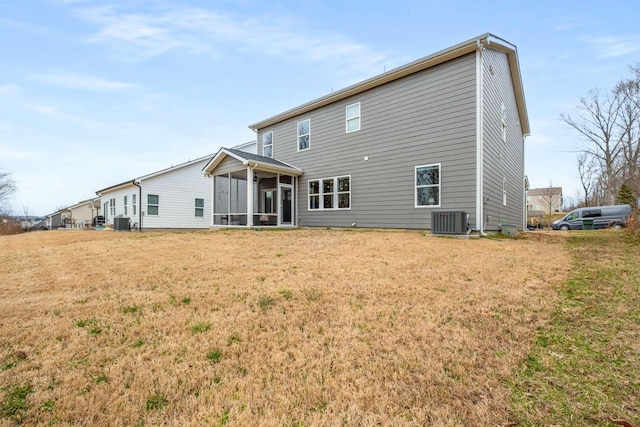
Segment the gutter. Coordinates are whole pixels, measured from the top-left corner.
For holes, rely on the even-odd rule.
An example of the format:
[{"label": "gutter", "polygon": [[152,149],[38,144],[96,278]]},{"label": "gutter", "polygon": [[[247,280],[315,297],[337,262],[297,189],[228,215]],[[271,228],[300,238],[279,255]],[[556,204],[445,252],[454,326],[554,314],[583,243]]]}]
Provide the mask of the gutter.
[{"label": "gutter", "polygon": [[139,192],[138,213],[139,219],[138,224],[138,231],[142,232],[142,191],[141,187],[138,182],[135,181],[137,180],[133,180],[132,183],[133,185],[138,187],[139,188]]}]

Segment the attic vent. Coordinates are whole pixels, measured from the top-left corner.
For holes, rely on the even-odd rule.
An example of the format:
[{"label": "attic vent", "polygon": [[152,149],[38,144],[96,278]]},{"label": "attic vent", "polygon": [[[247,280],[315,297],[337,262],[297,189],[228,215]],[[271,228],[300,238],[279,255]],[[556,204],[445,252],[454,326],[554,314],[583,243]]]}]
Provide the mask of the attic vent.
[{"label": "attic vent", "polygon": [[431,228],[432,234],[467,234],[468,228],[468,214],[464,211],[432,211],[432,215]]}]

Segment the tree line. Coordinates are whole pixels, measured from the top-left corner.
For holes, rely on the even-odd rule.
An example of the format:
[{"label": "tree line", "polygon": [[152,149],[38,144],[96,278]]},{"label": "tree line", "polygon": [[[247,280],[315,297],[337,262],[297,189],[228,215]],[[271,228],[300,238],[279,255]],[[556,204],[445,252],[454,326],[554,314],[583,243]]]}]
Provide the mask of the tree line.
[{"label": "tree line", "polygon": [[561,115],[562,120],[579,135],[583,143],[578,156],[578,169],[585,206],[626,203],[636,207],[636,198],[640,193],[640,63],[630,67],[632,76],[621,80],[610,90],[594,89],[579,101],[577,114],[573,116],[566,114]]}]

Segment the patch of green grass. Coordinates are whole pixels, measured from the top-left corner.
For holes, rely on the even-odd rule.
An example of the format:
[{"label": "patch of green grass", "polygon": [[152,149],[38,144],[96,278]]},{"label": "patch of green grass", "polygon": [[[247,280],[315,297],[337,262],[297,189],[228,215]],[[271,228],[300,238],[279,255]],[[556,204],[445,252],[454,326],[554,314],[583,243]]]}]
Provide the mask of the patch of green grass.
[{"label": "patch of green grass", "polygon": [[218,363],[220,360],[222,356],[222,351],[218,349],[214,349],[207,354],[207,359],[213,363]]},{"label": "patch of green grass", "polygon": [[105,382],[104,383],[108,382],[108,379],[106,375],[101,373],[95,379],[95,383],[98,384]]},{"label": "patch of green grass", "polygon": [[164,408],[168,405],[168,401],[165,396],[165,395],[157,391],[147,399],[146,404],[146,411],[159,410]]},{"label": "patch of green grass", "polygon": [[47,411],[52,412],[55,408],[55,401],[51,400],[48,400],[42,403],[41,408]]},{"label": "patch of green grass", "polygon": [[200,333],[208,331],[211,327],[211,323],[209,322],[197,322],[196,324],[192,325],[191,329],[192,333],[197,334],[195,333]]},{"label": "patch of green grass", "polygon": [[291,290],[285,289],[284,290],[280,290],[279,293],[285,300],[289,300],[293,297],[293,293]]},{"label": "patch of green grass", "polygon": [[270,296],[263,296],[259,298],[258,302],[258,306],[264,311],[272,307],[275,303],[274,299]]},{"label": "patch of green grass", "polygon": [[227,409],[225,410],[224,410],[220,417],[219,421],[219,425],[222,426],[226,425],[229,420],[230,412],[230,411],[231,410]]},{"label": "patch of green grass", "polygon": [[184,304],[186,305],[190,304],[191,300],[191,298],[187,297],[183,297],[181,301],[183,305]]},{"label": "patch of green grass", "polygon": [[122,308],[122,312],[125,314],[141,315],[142,313],[142,306],[140,305],[134,305],[132,306],[127,306]]},{"label": "patch of green grass", "polygon": [[512,412],[514,421],[521,426],[557,425],[586,426],[598,425],[609,426],[608,418],[627,420],[634,426],[637,419],[637,397],[640,393],[638,345],[636,337],[640,335],[640,266],[638,262],[638,243],[622,232],[575,232],[566,243],[572,257],[570,276],[558,292],[559,302],[552,313],[549,323],[539,330],[530,352],[522,362],[515,377],[507,384],[512,390]]},{"label": "patch of green grass", "polygon": [[138,339],[133,345],[134,348],[138,348],[142,347],[145,343],[145,341],[141,339]]},{"label": "patch of green grass", "polygon": [[88,333],[92,335],[97,335],[101,333],[104,329],[99,323],[96,319],[80,319],[75,321],[75,326],[82,328],[88,327]]},{"label": "patch of green grass", "polygon": [[33,388],[29,385],[14,385],[12,386],[6,386],[1,389],[6,393],[3,399],[0,403],[0,416],[7,418],[18,416],[25,410],[28,408],[28,403],[27,399],[28,395],[34,392]]},{"label": "patch of green grass", "polygon": [[231,335],[230,335],[227,340],[227,345],[229,345],[229,346],[236,342],[239,343],[241,342],[241,338],[239,335],[235,334]]}]

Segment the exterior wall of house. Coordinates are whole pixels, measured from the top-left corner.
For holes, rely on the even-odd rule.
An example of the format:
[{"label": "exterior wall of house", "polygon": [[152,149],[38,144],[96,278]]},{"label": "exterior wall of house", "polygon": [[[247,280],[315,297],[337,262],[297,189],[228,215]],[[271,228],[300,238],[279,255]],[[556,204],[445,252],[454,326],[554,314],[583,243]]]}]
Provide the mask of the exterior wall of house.
[{"label": "exterior wall of house", "polygon": [[[502,224],[516,225],[520,228],[524,227],[526,219],[524,214],[525,200],[524,175],[524,136],[520,125],[513,83],[511,79],[508,59],[505,53],[486,48],[483,52],[483,73],[482,77],[483,99],[483,145],[484,179],[483,186],[486,205],[484,215],[486,230],[498,230]],[[503,138],[503,105],[506,130],[506,142]],[[506,192],[506,205],[504,204],[503,185]]]},{"label": "exterior wall of house", "polygon": [[[138,220],[138,210],[140,206],[139,200],[136,204],[136,213],[134,216],[132,204],[134,194],[137,200],[139,197],[139,188],[131,184],[130,184],[112,191],[101,193],[101,213],[105,218],[105,225],[113,225],[115,217],[130,217],[130,224],[132,227],[137,226]],[[111,204],[114,199],[115,201],[115,214]],[[127,198],[126,213],[124,201],[125,195]]]},{"label": "exterior wall of house", "polygon": [[[101,213],[105,216],[105,223],[112,225],[116,216],[129,217],[132,226],[137,225],[139,221],[139,210],[142,209],[142,230],[155,229],[192,229],[209,228],[211,219],[211,180],[203,175],[202,170],[209,158],[186,166],[167,171],[143,180],[140,184],[142,188],[142,198],[139,188],[132,184],[101,194],[101,205],[104,209],[105,205],[115,198],[115,216],[112,211],[110,205]],[[158,215],[148,215],[148,198],[150,194],[159,196]],[[195,217],[195,198],[204,199],[203,217]],[[133,195],[137,195],[136,214],[134,215],[132,203]],[[127,207],[125,212],[124,197],[127,196]]]},{"label": "exterior wall of house", "polygon": [[95,212],[95,209],[92,210],[92,202],[88,202],[78,206],[70,209],[71,213],[71,217],[76,228],[81,228],[87,225],[91,225],[92,221],[92,212]]},{"label": "exterior wall of house", "polygon": [[[432,210],[464,210],[470,214],[470,224],[475,223],[476,165],[476,61],[472,53],[377,87],[310,112],[258,130],[258,153],[262,154],[262,134],[273,131],[273,157],[302,169],[304,173],[298,180],[297,202],[298,225],[350,227],[354,223],[363,227],[430,228]],[[309,210],[308,180],[350,176],[351,196],[351,208],[334,210]],[[441,190],[440,207],[416,207],[415,166],[439,164]],[[361,131],[346,133],[346,106],[360,101]],[[297,122],[310,118],[310,149],[302,151],[297,150]]]}]

